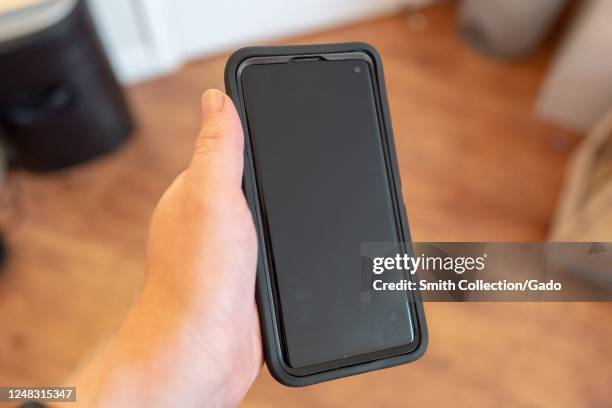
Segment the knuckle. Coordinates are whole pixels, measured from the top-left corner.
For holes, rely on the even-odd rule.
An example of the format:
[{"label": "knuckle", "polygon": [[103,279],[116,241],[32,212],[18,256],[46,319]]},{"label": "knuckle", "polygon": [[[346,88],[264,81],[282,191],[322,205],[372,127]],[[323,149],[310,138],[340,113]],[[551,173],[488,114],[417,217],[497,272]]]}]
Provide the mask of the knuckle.
[{"label": "knuckle", "polygon": [[209,125],[210,126],[204,126],[200,131],[199,138],[208,139],[218,139],[222,138],[224,132],[221,126],[216,126],[218,125],[213,126]]},{"label": "knuckle", "polygon": [[215,132],[210,131],[206,130],[201,130],[200,134],[196,140],[195,147],[195,154],[199,154],[213,152],[221,150],[223,146],[221,137]]}]

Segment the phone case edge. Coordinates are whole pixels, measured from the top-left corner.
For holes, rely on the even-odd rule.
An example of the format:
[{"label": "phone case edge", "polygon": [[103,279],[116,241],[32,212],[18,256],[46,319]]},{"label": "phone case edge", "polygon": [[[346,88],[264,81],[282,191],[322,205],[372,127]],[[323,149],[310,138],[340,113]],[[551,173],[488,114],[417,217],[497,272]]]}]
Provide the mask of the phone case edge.
[{"label": "phone case edge", "polygon": [[[423,304],[419,301],[414,301],[418,321],[419,343],[416,349],[409,353],[304,376],[296,376],[289,373],[283,368],[282,357],[279,352],[279,340],[277,335],[276,322],[268,290],[269,282],[262,257],[259,255],[257,269],[256,297],[258,308],[266,363],[272,376],[282,384],[293,387],[299,387],[404,364],[417,360],[425,353],[428,345],[428,333]],[[266,56],[364,51],[370,55],[375,66],[383,118],[393,176],[397,181],[394,186],[396,195],[400,201],[400,214],[403,231],[408,241],[411,242],[410,230],[404,204],[400,177],[384,78],[382,62],[380,56],[374,47],[366,43],[354,42],[348,43],[287,46],[258,46],[241,48],[230,55],[225,68],[225,87],[228,94],[233,100],[243,124],[246,128],[246,113],[239,95],[237,74],[241,63],[250,57]],[[253,167],[245,154],[244,180],[253,177]],[[242,182],[250,207],[254,198],[246,182]]]}]

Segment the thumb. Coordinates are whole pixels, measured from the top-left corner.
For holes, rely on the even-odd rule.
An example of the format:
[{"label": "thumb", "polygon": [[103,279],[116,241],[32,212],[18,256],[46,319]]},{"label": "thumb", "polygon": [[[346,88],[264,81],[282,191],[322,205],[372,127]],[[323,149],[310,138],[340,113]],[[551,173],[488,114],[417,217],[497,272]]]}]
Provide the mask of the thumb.
[{"label": "thumb", "polygon": [[202,126],[196,141],[194,153],[188,171],[188,176],[197,187],[216,195],[226,192],[231,193],[241,190],[241,186],[243,167],[243,151],[244,143],[241,122],[231,99],[221,91],[214,89],[209,89],[202,95]]}]

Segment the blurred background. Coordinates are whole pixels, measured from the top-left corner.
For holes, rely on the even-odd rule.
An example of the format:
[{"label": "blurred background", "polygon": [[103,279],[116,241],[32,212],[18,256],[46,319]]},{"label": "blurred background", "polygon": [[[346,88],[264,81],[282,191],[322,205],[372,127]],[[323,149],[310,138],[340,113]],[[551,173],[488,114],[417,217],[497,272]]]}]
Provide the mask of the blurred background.
[{"label": "blurred background", "polygon": [[[406,204],[415,241],[612,241],[612,116],[606,114],[612,106],[612,0],[513,0],[469,0],[459,1],[401,0],[220,1],[202,0],[0,0],[0,235],[0,386],[59,385],[118,326],[142,284],[148,222],[160,194],[187,165],[199,124],[199,102],[202,91],[211,87],[223,89],[223,70],[229,52],[246,45],[365,41],[377,47],[383,60]],[[427,303],[430,346],[424,358],[412,364],[301,389],[289,389],[278,384],[264,371],[242,404],[246,407],[293,406],[456,406],[600,407],[612,404],[612,305],[608,303]]]}]

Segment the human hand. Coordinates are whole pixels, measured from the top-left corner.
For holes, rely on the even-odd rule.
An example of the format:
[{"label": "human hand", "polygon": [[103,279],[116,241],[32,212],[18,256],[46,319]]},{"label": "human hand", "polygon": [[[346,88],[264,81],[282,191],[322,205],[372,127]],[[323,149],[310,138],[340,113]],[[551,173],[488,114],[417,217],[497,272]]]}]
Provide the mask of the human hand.
[{"label": "human hand", "polygon": [[[216,90],[209,90],[202,98],[203,122],[190,167],[177,178],[161,199],[152,221],[149,246],[148,267],[150,283],[163,287],[178,299],[177,312],[185,317],[185,329],[191,329],[195,348],[193,354],[201,359],[190,362],[203,365],[206,384],[215,400],[237,403],[241,401],[262,366],[262,353],[259,323],[254,295],[257,246],[253,220],[242,190],[244,136],[239,117],[230,98]],[[215,391],[222,391],[223,395],[214,396]]]},{"label": "human hand", "polygon": [[254,294],[257,249],[256,236],[251,214],[241,188],[243,165],[243,134],[240,121],[231,99],[219,91],[209,89],[202,98],[202,127],[189,168],[178,177],[162,197],[153,216],[148,247],[148,274],[142,294],[120,330],[103,352],[99,353],[79,377],[78,388],[79,399],[87,402],[81,406],[138,407],[169,407],[233,406],[239,403],[258,374],[262,364],[261,336]]}]

